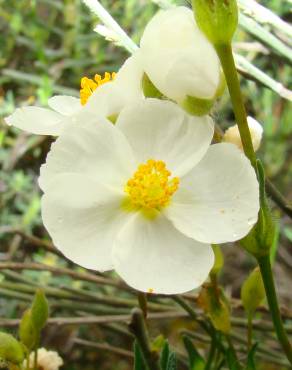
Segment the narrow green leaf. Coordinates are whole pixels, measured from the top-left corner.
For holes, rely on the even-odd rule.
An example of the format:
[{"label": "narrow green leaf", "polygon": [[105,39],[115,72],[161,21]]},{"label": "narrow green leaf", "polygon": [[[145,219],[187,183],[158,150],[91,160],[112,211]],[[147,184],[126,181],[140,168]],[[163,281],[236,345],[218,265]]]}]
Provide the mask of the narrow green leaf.
[{"label": "narrow green leaf", "polygon": [[175,353],[173,351],[169,356],[166,370],[177,370],[177,358]]},{"label": "narrow green leaf", "polygon": [[168,341],[165,341],[164,345],[161,352],[160,359],[160,365],[162,370],[167,370],[167,366],[170,352],[169,348],[169,344]]},{"label": "narrow green leaf", "polygon": [[247,365],[246,370],[256,370],[255,360],[255,356],[257,348],[257,344],[255,344],[250,351],[248,355]]},{"label": "narrow green leaf", "polygon": [[149,370],[146,365],[141,351],[139,346],[137,342],[135,340],[134,347],[134,370]]},{"label": "narrow green leaf", "polygon": [[188,336],[184,335],[183,338],[183,342],[185,347],[188,354],[189,360],[190,370],[204,370],[205,368],[205,361],[194,346],[191,340]]}]

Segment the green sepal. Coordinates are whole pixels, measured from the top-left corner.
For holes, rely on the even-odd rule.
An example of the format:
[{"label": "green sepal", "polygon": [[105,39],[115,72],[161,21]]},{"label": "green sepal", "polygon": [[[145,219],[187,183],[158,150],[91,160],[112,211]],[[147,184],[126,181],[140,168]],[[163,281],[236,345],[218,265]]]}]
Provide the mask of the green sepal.
[{"label": "green sepal", "polygon": [[162,93],[158,90],[152,82],[149,77],[146,73],[143,74],[142,83],[142,89],[145,97],[148,98],[154,98],[161,99],[164,97]]},{"label": "green sepal", "polygon": [[39,333],[35,327],[33,323],[32,318],[31,309],[27,309],[24,313],[21,320],[19,328],[19,337],[22,344],[30,351],[34,349],[38,342],[39,338]]},{"label": "green sepal", "polygon": [[46,324],[47,320],[49,316],[49,309],[48,302],[43,291],[39,289],[40,290],[37,290],[32,304],[31,311],[31,318],[34,326],[37,331],[40,332]]},{"label": "green sepal", "polygon": [[253,315],[255,311],[263,301],[265,297],[265,290],[262,278],[261,273],[257,266],[250,274],[243,284],[241,288],[241,299],[246,313],[249,317]]},{"label": "green sepal", "polygon": [[202,116],[208,114],[212,108],[215,102],[215,98],[213,99],[207,99],[188,96],[180,103],[180,105],[185,111],[191,115],[200,116]]},{"label": "green sepal", "polygon": [[11,335],[3,332],[0,332],[0,356],[2,360],[13,363],[14,364],[19,364],[23,362],[25,357],[24,350],[22,344],[18,341]]},{"label": "green sepal", "polygon": [[226,89],[227,84],[226,81],[224,73],[222,69],[220,71],[220,77],[219,82],[215,95],[215,99],[217,99],[221,97],[224,93]]},{"label": "green sepal", "polygon": [[260,208],[258,216],[258,221],[248,235],[240,241],[241,246],[250,253],[257,258],[270,254],[270,250],[275,238],[275,226],[270,209],[268,205],[265,189],[265,175],[263,167],[260,160],[257,160],[256,165],[258,181],[259,181],[260,203]]},{"label": "green sepal", "polygon": [[236,0],[192,0],[195,18],[199,27],[212,44],[216,45],[223,44],[230,44],[238,25],[238,9]]},{"label": "green sepal", "polygon": [[203,287],[200,293],[198,301],[199,305],[203,309],[205,313],[210,319],[214,327],[219,331],[225,334],[229,334],[231,329],[230,312],[230,306],[228,301],[221,287],[211,284],[207,283]]}]

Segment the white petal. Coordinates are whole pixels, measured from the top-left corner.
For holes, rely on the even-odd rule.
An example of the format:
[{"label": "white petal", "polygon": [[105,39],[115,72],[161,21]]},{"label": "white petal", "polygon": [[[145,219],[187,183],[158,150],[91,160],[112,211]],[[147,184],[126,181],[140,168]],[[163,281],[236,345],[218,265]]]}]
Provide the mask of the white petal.
[{"label": "white petal", "polygon": [[223,143],[212,145],[205,156],[197,166],[181,180],[179,189],[173,196],[171,205],[164,210],[165,214],[181,232],[201,242],[210,243],[221,243],[239,240],[249,232],[257,220],[259,208],[259,189],[255,172],[249,161],[239,149],[232,144]]},{"label": "white petal", "polygon": [[142,57],[140,51],[138,50],[130,57],[126,60],[121,68],[118,72],[116,77],[115,82],[123,91],[123,94],[128,96],[129,101],[143,97],[142,86],[142,80],[144,72],[143,69],[143,65],[141,57]]},{"label": "white petal", "polygon": [[97,88],[92,94],[89,98],[84,108],[85,110],[103,117],[109,117],[118,114],[121,110],[128,102],[126,91],[125,93],[113,80],[113,82],[109,82]]},{"label": "white petal", "polygon": [[138,162],[142,163],[151,158],[157,160],[164,160],[168,168],[176,176],[181,176],[191,169],[203,156],[208,148],[213,136],[213,123],[210,117],[200,117],[190,116],[175,104],[171,102],[154,99],[148,99],[137,102],[135,105],[127,106],[119,115],[116,125],[124,133],[133,149],[135,155]]},{"label": "white petal", "polygon": [[141,61],[139,57],[139,53],[137,51],[134,55],[127,59],[119,71],[114,81],[102,85],[95,90],[88,100],[85,106],[84,105],[85,110],[98,114],[99,116],[108,117],[118,115],[123,108],[128,104],[142,98],[143,96],[141,83],[143,72],[141,65]]},{"label": "white petal", "polygon": [[112,268],[111,252],[113,244],[113,240],[123,224],[127,219],[128,214],[121,209],[121,204],[123,197],[119,194],[83,175],[69,174],[56,176],[47,189],[45,194],[42,198],[42,218],[45,226],[53,240],[54,244],[67,258],[80,265],[86,268],[102,271],[108,270]]},{"label": "white petal", "polygon": [[82,106],[81,107],[80,99],[70,96],[54,96],[48,100],[48,104],[52,109],[61,114],[65,116],[69,116],[72,115],[80,110]]},{"label": "white petal", "polygon": [[214,261],[213,253],[210,245],[197,242],[195,240],[188,238],[175,229],[167,219],[163,216],[159,216],[153,220],[143,217],[139,212],[126,224],[118,235],[113,247],[113,261],[115,269],[118,273],[129,285],[138,290],[146,292],[151,292],[163,294],[177,294],[189,291],[201,285],[206,279]]},{"label": "white petal", "polygon": [[136,167],[133,157],[132,151],[124,136],[113,124],[106,120],[91,115],[91,120],[83,122],[78,122],[74,125],[66,126],[62,134],[52,146],[47,158],[46,164],[41,167],[41,174],[39,180],[39,184],[44,191],[56,175],[67,173],[75,173],[88,176],[108,186],[115,187],[122,193],[126,182],[132,175]]},{"label": "white petal", "polygon": [[146,27],[141,42],[141,51],[144,69],[150,79],[161,92],[168,97],[179,102],[183,100],[188,95],[200,98],[211,98],[213,97],[220,82],[220,68],[219,61],[214,48],[199,29],[194,19],[193,12],[189,9],[185,7],[176,7],[165,11],[161,11],[153,17]]},{"label": "white petal", "polygon": [[37,107],[29,106],[31,107],[17,108],[13,114],[5,118],[6,124],[14,126],[23,130],[34,134],[45,135],[52,135],[57,136],[62,132],[63,128],[62,121],[64,117],[60,114],[48,109]]}]

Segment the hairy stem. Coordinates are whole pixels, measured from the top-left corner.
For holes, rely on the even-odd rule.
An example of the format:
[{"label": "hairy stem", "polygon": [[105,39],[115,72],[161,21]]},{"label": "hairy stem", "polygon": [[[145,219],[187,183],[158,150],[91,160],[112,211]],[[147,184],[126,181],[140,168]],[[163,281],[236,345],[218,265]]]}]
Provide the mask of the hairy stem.
[{"label": "hairy stem", "polygon": [[275,330],[279,341],[287,357],[292,365],[292,348],[287,334],[283,325],[277,298],[273,276],[272,271],[270,259],[270,255],[266,255],[258,258],[258,262],[261,272],[265,288],[267,299],[269,305],[272,318],[274,325]]},{"label": "hairy stem", "polygon": [[219,45],[215,45],[216,51],[221,62],[222,67],[224,72],[232,103],[235,116],[238,126],[245,154],[249,159],[254,168],[256,165],[256,158],[248,125],[246,113],[242,96],[240,86],[239,80],[232,52],[231,45],[225,44],[221,44]]}]

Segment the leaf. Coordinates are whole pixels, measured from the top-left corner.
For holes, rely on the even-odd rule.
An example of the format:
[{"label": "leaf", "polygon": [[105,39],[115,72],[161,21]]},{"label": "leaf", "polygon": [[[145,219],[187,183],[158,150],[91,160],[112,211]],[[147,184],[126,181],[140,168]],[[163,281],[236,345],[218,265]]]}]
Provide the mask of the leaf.
[{"label": "leaf", "polygon": [[201,355],[199,353],[194,346],[192,342],[188,336],[184,335],[183,338],[184,345],[188,354],[189,358],[190,370],[204,370],[205,368],[205,361]]},{"label": "leaf", "polygon": [[177,358],[175,353],[173,352],[171,352],[169,356],[167,365],[166,370],[176,370],[177,368]]},{"label": "leaf", "polygon": [[247,366],[245,370],[256,370],[255,360],[254,359],[256,352],[258,344],[255,344],[251,349],[249,352],[247,362]]},{"label": "leaf", "polygon": [[228,348],[227,352],[226,350],[226,358],[228,366],[230,370],[242,370],[241,366],[240,366],[236,357],[235,356],[234,352],[231,348]]},{"label": "leaf", "polygon": [[170,352],[169,347],[169,345],[168,341],[165,341],[165,342],[160,355],[160,365],[162,370],[167,370],[167,366]]},{"label": "leaf", "polygon": [[147,365],[146,367],[145,361],[139,346],[137,342],[135,340],[134,347],[134,370],[148,370]]}]

